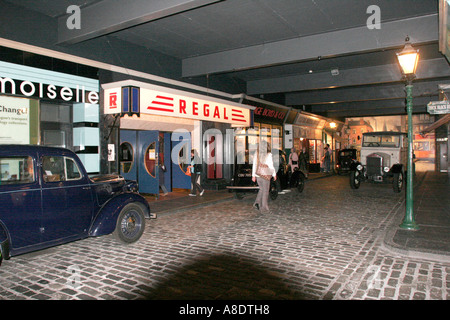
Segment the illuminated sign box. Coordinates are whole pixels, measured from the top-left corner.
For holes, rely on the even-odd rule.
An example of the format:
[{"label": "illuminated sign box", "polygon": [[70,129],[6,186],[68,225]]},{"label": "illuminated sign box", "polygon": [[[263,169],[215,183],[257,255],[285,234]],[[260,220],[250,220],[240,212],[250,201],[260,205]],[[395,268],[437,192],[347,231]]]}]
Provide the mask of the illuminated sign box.
[{"label": "illuminated sign box", "polygon": [[[132,83],[132,86],[124,86],[109,88],[104,85],[104,99],[105,103],[104,110],[104,114],[126,113],[130,110],[139,110],[140,114],[160,115],[206,121],[221,122],[228,123],[244,127],[250,126],[251,120],[251,112],[252,107],[228,101],[159,86],[147,84],[139,86],[134,82],[124,82],[123,84],[128,83]],[[132,88],[132,97],[123,89],[128,87]]]}]

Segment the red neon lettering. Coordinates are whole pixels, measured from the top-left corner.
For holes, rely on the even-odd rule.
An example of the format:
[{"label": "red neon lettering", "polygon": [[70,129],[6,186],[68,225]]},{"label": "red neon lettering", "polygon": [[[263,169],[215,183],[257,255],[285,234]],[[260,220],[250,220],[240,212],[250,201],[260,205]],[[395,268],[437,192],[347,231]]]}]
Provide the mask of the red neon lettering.
[{"label": "red neon lettering", "polygon": [[261,115],[261,114],[264,109],[265,108],[259,107],[257,107],[254,111],[255,114],[260,115]]},{"label": "red neon lettering", "polygon": [[215,106],[214,114],[213,117],[216,118],[216,117],[220,119],[219,109],[218,106]]},{"label": "red neon lettering", "polygon": [[209,117],[209,106],[208,104],[204,104],[203,109],[203,113],[205,117]]},{"label": "red neon lettering", "polygon": [[109,106],[112,108],[117,108],[117,93],[115,92],[111,93],[110,92],[109,102]]},{"label": "red neon lettering", "polygon": [[197,108],[198,102],[193,102],[193,115],[198,115],[198,106]]},{"label": "red neon lettering", "polygon": [[224,120],[227,120],[228,118],[228,116],[226,114],[226,110],[228,109],[224,108]]},{"label": "red neon lettering", "polygon": [[185,100],[181,100],[180,98],[179,108],[180,107],[179,111],[180,109],[179,113],[183,113],[186,114],[186,102]]}]

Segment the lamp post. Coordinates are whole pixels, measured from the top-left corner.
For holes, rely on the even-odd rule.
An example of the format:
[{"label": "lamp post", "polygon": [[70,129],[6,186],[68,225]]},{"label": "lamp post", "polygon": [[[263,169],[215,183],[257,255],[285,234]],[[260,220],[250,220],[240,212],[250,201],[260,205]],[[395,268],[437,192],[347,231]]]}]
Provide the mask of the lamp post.
[{"label": "lamp post", "polygon": [[400,228],[408,230],[419,230],[418,226],[415,221],[413,209],[413,136],[412,113],[412,91],[413,87],[412,82],[415,77],[415,74],[419,58],[418,50],[414,49],[409,42],[409,38],[407,36],[405,46],[401,52],[397,53],[397,57],[403,74],[403,78],[406,82],[406,107],[408,119],[408,148],[407,171],[406,200],[406,209],[405,216],[401,225]]}]

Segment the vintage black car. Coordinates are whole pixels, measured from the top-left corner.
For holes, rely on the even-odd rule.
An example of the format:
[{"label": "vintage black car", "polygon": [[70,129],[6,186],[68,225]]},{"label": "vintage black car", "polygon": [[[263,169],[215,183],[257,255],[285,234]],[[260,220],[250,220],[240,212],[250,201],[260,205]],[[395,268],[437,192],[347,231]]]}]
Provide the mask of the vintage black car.
[{"label": "vintage black car", "polygon": [[[295,170],[292,174],[286,159],[287,159],[285,151],[278,150],[272,154],[274,154],[273,158],[275,167],[278,166],[277,177],[276,181],[271,180],[270,197],[273,201],[277,198],[279,193],[281,193],[285,190],[292,188],[296,188],[300,194],[303,191],[305,182],[305,174],[299,170]],[[254,192],[259,190],[258,185],[252,181],[252,166],[253,160],[247,151],[244,158],[237,156],[236,159],[234,169],[234,176],[232,180],[232,185],[227,187],[229,191],[234,193],[237,199],[242,199],[246,193]],[[242,163],[238,163],[237,159],[241,159]]]},{"label": "vintage black car", "polygon": [[341,149],[337,154],[337,161],[336,168],[339,175],[343,174],[348,173],[350,172],[350,168],[353,161],[356,161],[357,157],[357,150],[355,149]]},{"label": "vintage black car", "polygon": [[155,218],[151,215],[149,204],[137,191],[137,182],[127,181],[122,177],[114,175],[99,175],[95,177],[89,177],[81,161],[75,153],[67,149],[28,145],[0,145],[0,262],[13,256],[89,237],[105,235],[112,233],[122,242],[129,243],[137,241],[144,231],[146,218]]}]

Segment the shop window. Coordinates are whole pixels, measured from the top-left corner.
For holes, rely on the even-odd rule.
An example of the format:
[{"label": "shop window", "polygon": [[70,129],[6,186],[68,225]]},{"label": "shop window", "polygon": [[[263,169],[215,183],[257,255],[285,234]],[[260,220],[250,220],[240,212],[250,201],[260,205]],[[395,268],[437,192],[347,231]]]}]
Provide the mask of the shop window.
[{"label": "shop window", "polygon": [[47,146],[60,147],[66,147],[65,141],[66,141],[65,135],[65,131],[55,130],[45,130],[43,133],[43,144]]},{"label": "shop window", "polygon": [[73,129],[71,113],[72,111],[72,105],[54,104],[45,102],[41,102],[40,111],[40,116],[41,138],[42,144],[47,146],[62,147],[70,149],[73,149]]},{"label": "shop window", "polygon": [[125,173],[129,173],[131,170],[133,165],[134,159],[134,152],[131,144],[127,142],[123,142],[120,146],[119,151],[119,159],[121,167],[121,172]]}]

